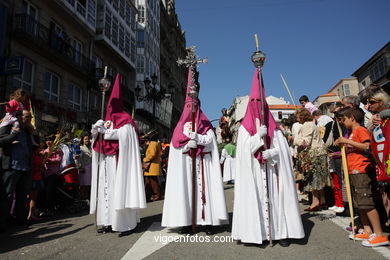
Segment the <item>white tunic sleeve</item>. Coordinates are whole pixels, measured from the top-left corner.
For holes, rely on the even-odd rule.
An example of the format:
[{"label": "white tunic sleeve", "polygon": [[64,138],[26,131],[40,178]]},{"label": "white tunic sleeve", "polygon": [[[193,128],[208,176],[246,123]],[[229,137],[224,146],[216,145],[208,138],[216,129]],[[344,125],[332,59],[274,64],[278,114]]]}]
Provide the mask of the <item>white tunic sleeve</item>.
[{"label": "white tunic sleeve", "polygon": [[205,135],[197,134],[197,139],[196,137],[197,143],[198,145],[207,146],[212,145],[213,137],[214,133],[211,131],[207,131],[207,133]]},{"label": "white tunic sleeve", "polygon": [[256,133],[256,134],[250,137],[249,142],[250,144],[250,148],[252,155],[256,153],[256,152],[260,147],[264,145],[264,142],[262,138],[261,139],[258,133]]},{"label": "white tunic sleeve", "polygon": [[118,129],[107,129],[104,134],[104,139],[107,140],[119,140],[118,131]]},{"label": "white tunic sleeve", "polygon": [[226,149],[223,149],[221,153],[220,164],[222,164],[225,160],[227,156],[227,153]]}]

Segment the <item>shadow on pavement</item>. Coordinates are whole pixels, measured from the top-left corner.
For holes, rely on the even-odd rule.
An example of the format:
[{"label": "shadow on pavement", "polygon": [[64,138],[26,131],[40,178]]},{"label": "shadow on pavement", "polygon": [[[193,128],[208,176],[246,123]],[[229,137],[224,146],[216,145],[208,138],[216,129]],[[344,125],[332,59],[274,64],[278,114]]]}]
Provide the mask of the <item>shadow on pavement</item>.
[{"label": "shadow on pavement", "polygon": [[312,217],[314,217],[314,215],[307,213],[305,213],[301,215],[301,217],[304,229],[305,235],[306,236],[302,239],[295,239],[291,240],[291,243],[294,244],[305,245],[307,244],[312,230],[314,226],[314,222],[309,219]]},{"label": "shadow on pavement", "polygon": [[1,234],[0,237],[1,242],[0,253],[3,253],[19,249],[24,247],[46,242],[52,240],[60,238],[77,233],[78,232],[85,229],[94,224],[89,224],[79,228],[68,231],[63,233],[58,233],[62,230],[68,229],[72,227],[71,220],[70,218],[86,215],[86,212],[69,215],[69,214],[64,215],[60,213],[57,216],[43,219],[42,221],[36,222],[28,226],[10,226],[7,231]]}]

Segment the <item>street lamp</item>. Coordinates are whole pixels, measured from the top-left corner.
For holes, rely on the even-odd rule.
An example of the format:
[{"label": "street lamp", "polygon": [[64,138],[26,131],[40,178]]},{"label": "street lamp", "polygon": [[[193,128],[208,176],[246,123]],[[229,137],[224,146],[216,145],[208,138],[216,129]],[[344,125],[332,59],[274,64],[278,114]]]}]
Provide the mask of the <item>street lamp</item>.
[{"label": "street lamp", "polygon": [[[135,90],[135,95],[136,99],[138,102],[147,101],[152,101],[153,103],[153,117],[155,116],[156,102],[160,102],[165,99],[170,98],[171,94],[171,88],[173,88],[170,84],[169,88],[168,93],[163,89],[158,90],[157,88],[158,76],[154,73],[149,80],[149,78],[145,78],[144,82],[144,86],[146,91],[146,95],[141,95],[141,88],[138,84]],[[154,120],[153,123],[154,125]]]}]

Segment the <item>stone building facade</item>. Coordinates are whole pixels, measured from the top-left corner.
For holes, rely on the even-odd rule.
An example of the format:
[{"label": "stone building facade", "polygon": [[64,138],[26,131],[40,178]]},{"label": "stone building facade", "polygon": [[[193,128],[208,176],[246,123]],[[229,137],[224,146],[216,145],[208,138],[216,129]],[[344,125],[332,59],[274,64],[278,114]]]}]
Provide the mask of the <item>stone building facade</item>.
[{"label": "stone building facade", "polygon": [[100,117],[101,99],[101,93],[98,87],[98,81],[103,75],[103,67],[108,65],[108,76],[112,81],[118,71],[121,75],[122,92],[126,109],[130,111],[134,107],[135,65],[135,19],[137,11],[133,1],[127,0],[114,1],[108,0],[55,0],[51,1],[37,0],[10,0],[7,7],[6,42],[1,54],[4,62],[0,83],[5,87],[1,89],[2,100],[6,100],[9,94],[15,89],[21,87],[27,90],[30,96],[37,120],[37,125],[41,132],[51,132],[58,128],[89,130],[91,124]]}]

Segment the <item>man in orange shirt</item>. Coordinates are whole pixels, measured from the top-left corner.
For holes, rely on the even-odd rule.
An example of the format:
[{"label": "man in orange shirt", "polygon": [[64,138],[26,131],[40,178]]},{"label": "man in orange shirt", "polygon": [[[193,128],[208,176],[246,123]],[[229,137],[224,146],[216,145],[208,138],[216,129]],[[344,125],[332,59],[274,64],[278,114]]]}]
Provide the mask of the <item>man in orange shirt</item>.
[{"label": "man in orange shirt", "polygon": [[[359,122],[361,122],[364,118],[364,112],[359,108],[349,108],[344,114],[343,123],[347,129],[353,131],[348,139],[343,137],[338,138],[335,143],[339,145],[346,145],[348,169],[350,175],[351,189],[354,207],[358,208],[361,221],[364,227],[363,233],[354,235],[356,240],[362,240],[362,246],[373,247],[380,246],[389,244],[388,238],[383,232],[380,223],[379,216],[374,204],[373,197],[373,184],[375,181],[375,173],[372,169],[370,160],[364,156],[364,152],[370,147],[370,135],[366,128],[362,127]],[[352,233],[349,238],[354,239]],[[374,232],[374,234],[371,228],[372,225]]]}]

